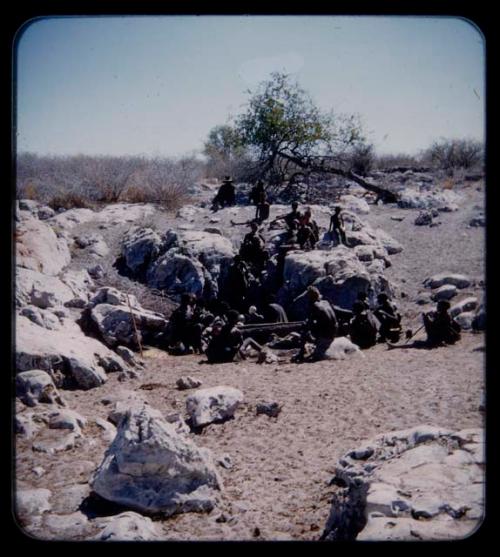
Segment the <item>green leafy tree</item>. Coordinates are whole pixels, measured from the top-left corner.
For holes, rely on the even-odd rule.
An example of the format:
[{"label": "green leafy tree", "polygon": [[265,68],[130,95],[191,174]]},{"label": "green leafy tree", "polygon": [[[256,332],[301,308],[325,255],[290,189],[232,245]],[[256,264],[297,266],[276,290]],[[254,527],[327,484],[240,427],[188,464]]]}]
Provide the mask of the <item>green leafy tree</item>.
[{"label": "green leafy tree", "polygon": [[334,168],[338,171],[349,171],[353,153],[359,150],[366,143],[358,117],[354,115],[344,115],[321,111],[306,92],[285,73],[273,73],[270,80],[262,83],[254,93],[247,91],[251,96],[246,111],[235,119],[235,127],[241,139],[241,143],[248,148],[252,154],[260,175],[272,183],[281,183],[294,180],[297,176],[309,176],[313,173],[328,172]]}]

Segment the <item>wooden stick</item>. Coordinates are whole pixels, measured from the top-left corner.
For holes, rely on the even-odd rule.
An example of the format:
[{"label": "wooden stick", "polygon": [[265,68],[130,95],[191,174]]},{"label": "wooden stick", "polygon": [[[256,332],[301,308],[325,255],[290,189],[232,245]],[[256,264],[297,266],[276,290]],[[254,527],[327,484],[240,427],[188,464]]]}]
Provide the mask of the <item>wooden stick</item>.
[{"label": "wooden stick", "polygon": [[127,296],[127,300],[130,313],[133,324],[136,340],[137,343],[139,347],[141,358],[143,357],[142,345],[141,344],[137,327],[134,315],[133,314],[132,310],[128,293],[125,295]]}]

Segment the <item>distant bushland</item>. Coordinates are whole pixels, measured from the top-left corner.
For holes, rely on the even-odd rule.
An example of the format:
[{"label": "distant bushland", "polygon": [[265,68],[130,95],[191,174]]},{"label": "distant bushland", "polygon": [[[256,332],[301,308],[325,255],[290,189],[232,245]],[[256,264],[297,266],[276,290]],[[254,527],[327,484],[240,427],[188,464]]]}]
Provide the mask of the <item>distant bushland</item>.
[{"label": "distant bushland", "polygon": [[150,202],[158,204],[166,209],[174,210],[183,204],[188,196],[193,185],[204,177],[205,163],[193,156],[174,158],[164,157],[148,158],[136,156],[93,156],[85,155],[63,156],[43,156],[25,152],[18,155],[16,161],[16,197],[37,200],[55,208],[95,207],[101,204],[117,202]]}]

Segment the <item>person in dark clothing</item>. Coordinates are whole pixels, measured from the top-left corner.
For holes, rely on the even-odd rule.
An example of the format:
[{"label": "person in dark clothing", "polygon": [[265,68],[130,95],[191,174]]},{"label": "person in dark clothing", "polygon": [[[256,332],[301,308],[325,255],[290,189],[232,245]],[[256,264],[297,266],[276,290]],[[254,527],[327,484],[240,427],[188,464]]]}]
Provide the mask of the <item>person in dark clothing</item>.
[{"label": "person in dark clothing", "polygon": [[256,207],[256,211],[255,220],[259,223],[261,223],[268,219],[270,214],[270,205],[267,199],[265,192],[262,192],[260,195],[259,200]]},{"label": "person in dark clothing", "polygon": [[283,307],[279,304],[275,302],[270,302],[265,305],[262,312],[266,323],[284,323],[288,322],[288,318],[286,313]]},{"label": "person in dark clothing", "polygon": [[247,301],[248,288],[253,280],[255,280],[247,264],[238,253],[233,259],[233,262],[229,268],[226,281],[225,296],[230,306],[231,307],[242,311],[248,306]]},{"label": "person in dark clothing", "polygon": [[266,320],[262,314],[258,313],[257,308],[257,307],[253,305],[249,307],[248,312],[245,316],[245,323],[252,324],[262,323]]},{"label": "person in dark clothing", "polygon": [[437,304],[436,311],[423,314],[424,325],[427,335],[427,344],[432,347],[448,344],[453,344],[460,340],[460,326],[454,318],[449,314],[450,304],[447,300],[440,300]]},{"label": "person in dark clothing", "polygon": [[239,254],[243,260],[247,261],[250,264],[255,267],[258,272],[262,271],[262,270],[265,265],[269,255],[265,249],[265,242],[263,237],[259,233],[259,225],[255,222],[250,223],[251,231],[245,235],[242,245],[241,245]]},{"label": "person in dark clothing", "polygon": [[356,301],[362,304],[365,310],[371,310],[370,306],[368,302],[368,295],[365,291],[360,291],[357,295]]},{"label": "person in dark clothing", "polygon": [[212,210],[216,211],[220,208],[231,206],[235,205],[236,202],[235,197],[235,188],[234,184],[232,180],[229,176],[226,176],[219,189],[212,203]]},{"label": "person in dark clothing", "polygon": [[366,310],[362,302],[355,302],[353,305],[353,317],[350,322],[349,327],[349,335],[352,342],[363,349],[370,348],[376,344],[377,332],[377,325],[373,316],[369,310]]},{"label": "person in dark clothing", "polygon": [[[310,303],[310,314],[304,328],[303,335],[302,346],[298,354],[291,360],[296,362],[305,361],[317,361],[323,359],[327,351],[334,339],[337,333],[338,327],[337,319],[333,307],[327,300],[322,298],[318,289],[311,285],[306,292]],[[310,356],[305,357],[305,345],[307,340],[311,340],[314,344],[314,350]]]},{"label": "person in dark clothing", "polygon": [[386,293],[382,293],[377,296],[378,305],[373,313],[380,323],[379,332],[379,341],[384,342],[388,340],[393,343],[398,342],[402,331],[401,320],[401,316],[398,311],[396,305],[391,301]]},{"label": "person in dark clothing", "polygon": [[329,229],[329,233],[334,234],[337,244],[341,243],[346,246],[348,245],[345,233],[345,228],[343,216],[341,212],[341,207],[336,206],[334,212],[331,217],[330,222]]},{"label": "person in dark clothing", "polygon": [[181,298],[180,305],[173,311],[168,321],[167,330],[168,350],[174,353],[179,354],[189,353],[191,341],[191,328],[193,316],[192,297],[190,293],[182,293]]},{"label": "person in dark clothing", "polygon": [[303,215],[298,209],[298,202],[294,201],[291,206],[292,210],[288,213],[284,215],[280,215],[273,220],[274,223],[280,220],[285,220],[286,226],[287,224],[288,229],[296,229]]},{"label": "person in dark clothing", "polygon": [[209,363],[223,363],[233,361],[239,350],[243,342],[243,337],[241,332],[237,326],[239,319],[239,313],[235,310],[229,310],[227,318],[227,323],[218,331],[214,331],[214,335],[208,345],[205,353]]},{"label": "person in dark clothing", "polygon": [[261,200],[262,193],[263,194],[265,194],[265,190],[263,181],[259,179],[252,189],[249,195],[249,199],[250,203],[254,205],[258,205]]},{"label": "person in dark clothing", "polygon": [[196,299],[193,295],[192,302],[193,313],[191,323],[188,327],[188,343],[192,348],[195,353],[201,354],[203,351],[203,331],[209,326],[210,326],[214,319],[214,315],[206,308],[202,299]]}]

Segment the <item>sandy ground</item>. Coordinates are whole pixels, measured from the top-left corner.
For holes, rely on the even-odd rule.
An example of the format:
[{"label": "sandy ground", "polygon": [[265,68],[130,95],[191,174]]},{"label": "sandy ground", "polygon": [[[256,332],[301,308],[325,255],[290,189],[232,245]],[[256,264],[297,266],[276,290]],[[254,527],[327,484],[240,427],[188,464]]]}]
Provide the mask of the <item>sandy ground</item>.
[{"label": "sandy ground", "polygon": [[[116,374],[110,374],[107,384],[90,391],[67,391],[63,393],[69,407],[90,419],[107,416],[110,408],[101,401],[119,389],[137,390],[154,406],[166,414],[178,411],[185,416],[185,399],[191,391],[177,391],[174,381],[188,374],[203,381],[203,387],[227,385],[241,389],[246,399],[233,418],[223,424],[210,424],[199,434],[191,434],[197,444],[211,449],[217,458],[227,453],[233,462],[232,469],[219,468],[225,485],[219,506],[209,514],[187,513],[159,522],[165,540],[318,540],[329,514],[331,489],[328,485],[337,461],[343,454],[376,434],[426,424],[457,430],[483,426],[484,415],[479,408],[484,382],[484,334],[465,332],[458,345],[430,350],[415,348],[389,350],[385,345],[379,345],[349,360],[302,364],[258,365],[250,360],[238,364],[202,365],[203,356],[174,357],[154,349],[145,352],[146,369],[141,378],[119,383]],[[393,264],[386,274],[404,285],[406,297],[397,301],[405,312],[405,327],[421,325],[417,315],[423,308],[413,303],[427,276],[445,271],[465,273],[480,282],[484,274],[484,229],[468,228],[467,223],[483,202],[483,193],[473,188],[467,190],[469,201],[459,212],[440,214],[441,226],[433,228],[414,226],[413,221],[418,211],[372,206],[366,221],[385,230],[404,245],[405,251],[390,258]],[[33,453],[28,442],[20,438],[17,443],[17,478],[19,487],[46,487],[53,491],[55,500],[61,491],[77,482],[85,482],[100,461],[107,445],[96,433],[96,441],[54,456]],[[276,401],[284,406],[278,418],[256,415],[256,404],[263,401]],[[459,295],[457,300],[469,294],[481,295],[481,286],[477,284]],[[41,464],[48,472],[37,479],[31,469]],[[404,216],[404,221],[393,221],[389,216]],[[91,425],[85,436],[93,436]]]}]

